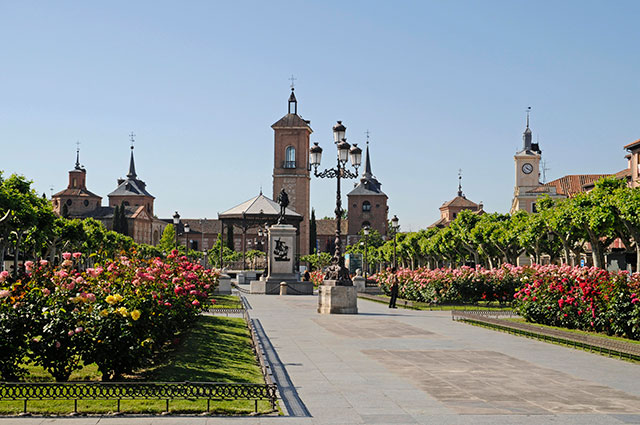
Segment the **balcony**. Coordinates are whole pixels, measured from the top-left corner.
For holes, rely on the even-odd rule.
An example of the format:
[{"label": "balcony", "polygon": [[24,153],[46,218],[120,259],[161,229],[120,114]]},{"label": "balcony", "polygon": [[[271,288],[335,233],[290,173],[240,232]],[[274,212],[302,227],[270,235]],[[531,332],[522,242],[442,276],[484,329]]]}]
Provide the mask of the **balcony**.
[{"label": "balcony", "polygon": [[283,164],[283,168],[288,169],[295,169],[296,167],[296,162],[294,161],[284,161]]}]

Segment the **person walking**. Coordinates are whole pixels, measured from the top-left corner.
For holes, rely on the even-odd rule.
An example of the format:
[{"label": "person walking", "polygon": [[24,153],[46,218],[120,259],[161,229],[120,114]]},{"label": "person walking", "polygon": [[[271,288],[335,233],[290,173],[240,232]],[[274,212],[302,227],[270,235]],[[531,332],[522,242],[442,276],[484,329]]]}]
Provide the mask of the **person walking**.
[{"label": "person walking", "polygon": [[391,294],[389,304],[389,308],[397,308],[396,306],[396,302],[398,294],[398,279],[396,273],[396,266],[391,269],[392,276],[391,277]]}]

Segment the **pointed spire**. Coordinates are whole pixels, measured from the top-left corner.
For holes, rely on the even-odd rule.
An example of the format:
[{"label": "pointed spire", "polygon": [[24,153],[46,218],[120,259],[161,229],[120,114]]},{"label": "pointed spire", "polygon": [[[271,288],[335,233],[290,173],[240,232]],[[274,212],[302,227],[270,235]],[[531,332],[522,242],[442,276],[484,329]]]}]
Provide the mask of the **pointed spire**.
[{"label": "pointed spire", "polygon": [[531,150],[532,140],[532,133],[530,128],[529,127],[529,122],[531,107],[528,107],[526,113],[527,111],[526,124],[526,128],[523,134],[523,139],[524,143],[523,148],[526,152],[526,150]]},{"label": "pointed spire", "polygon": [[297,114],[297,100],[294,93],[294,87],[291,87],[291,93],[288,102],[288,113],[291,114]]},{"label": "pointed spire", "polygon": [[462,171],[460,168],[458,171],[458,181],[459,179],[458,185],[458,189],[457,196],[462,197],[463,197],[462,186],[461,187],[462,175]]},{"label": "pointed spire", "polygon": [[133,132],[130,134],[131,146],[131,151],[130,162],[129,171],[127,175],[128,179],[136,179],[137,175],[135,170],[134,153],[133,154],[134,149],[135,135]]},{"label": "pointed spire", "polygon": [[367,139],[366,145],[365,166],[365,171],[363,175],[363,178],[369,178],[373,177],[371,166],[370,156],[369,151],[369,142]]},{"label": "pointed spire", "polygon": [[80,143],[79,140],[76,144],[77,146],[76,155],[77,153],[76,158],[75,169],[77,170],[81,170],[82,168],[79,161],[79,147]]}]

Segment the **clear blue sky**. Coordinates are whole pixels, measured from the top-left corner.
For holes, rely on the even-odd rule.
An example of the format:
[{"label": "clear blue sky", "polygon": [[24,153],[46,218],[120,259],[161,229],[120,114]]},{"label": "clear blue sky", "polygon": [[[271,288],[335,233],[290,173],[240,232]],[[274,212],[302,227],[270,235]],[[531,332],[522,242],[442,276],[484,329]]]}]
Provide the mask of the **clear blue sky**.
[{"label": "clear blue sky", "polygon": [[[469,200],[483,201],[488,211],[508,212],[514,187],[513,153],[521,147],[526,107],[532,105],[531,126],[548,166],[547,181],[567,174],[617,172],[625,167],[623,145],[640,138],[640,87],[639,30],[640,1],[499,1],[323,2],[257,1],[253,2],[175,1],[44,2],[0,1],[0,145],[0,168],[7,174],[16,172],[33,179],[38,192],[62,191],[75,160],[75,142],[81,141],[81,161],[88,170],[88,189],[104,197],[116,187],[116,179],[127,174],[130,131],[137,133],[136,153],[137,171],[156,198],[156,215],[167,218],[176,210],[188,218],[211,217],[257,194],[261,186],[271,196],[273,131],[269,126],[285,114],[291,73],[295,75],[300,114],[311,121],[313,139],[333,155],[331,128],[338,118],[346,123],[348,141],[364,144],[366,129],[370,129],[373,170],[389,196],[390,215],[398,214],[403,230],[423,229],[439,217],[438,207],[456,194],[458,168],[463,168],[463,189]],[[333,214],[335,193],[334,181],[312,179],[311,203],[319,217]]]}]

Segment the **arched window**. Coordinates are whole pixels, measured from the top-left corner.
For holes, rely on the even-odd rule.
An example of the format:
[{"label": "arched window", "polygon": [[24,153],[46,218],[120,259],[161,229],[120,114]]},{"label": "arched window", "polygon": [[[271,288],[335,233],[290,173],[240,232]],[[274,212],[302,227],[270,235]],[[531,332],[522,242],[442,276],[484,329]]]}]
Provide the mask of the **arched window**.
[{"label": "arched window", "polygon": [[289,146],[286,148],[285,155],[285,160],[283,169],[284,168],[296,168],[296,161],[295,156],[296,154],[295,149],[293,146]]},{"label": "arched window", "polygon": [[364,201],[362,205],[362,211],[366,212],[371,211],[371,205],[369,201]]}]

